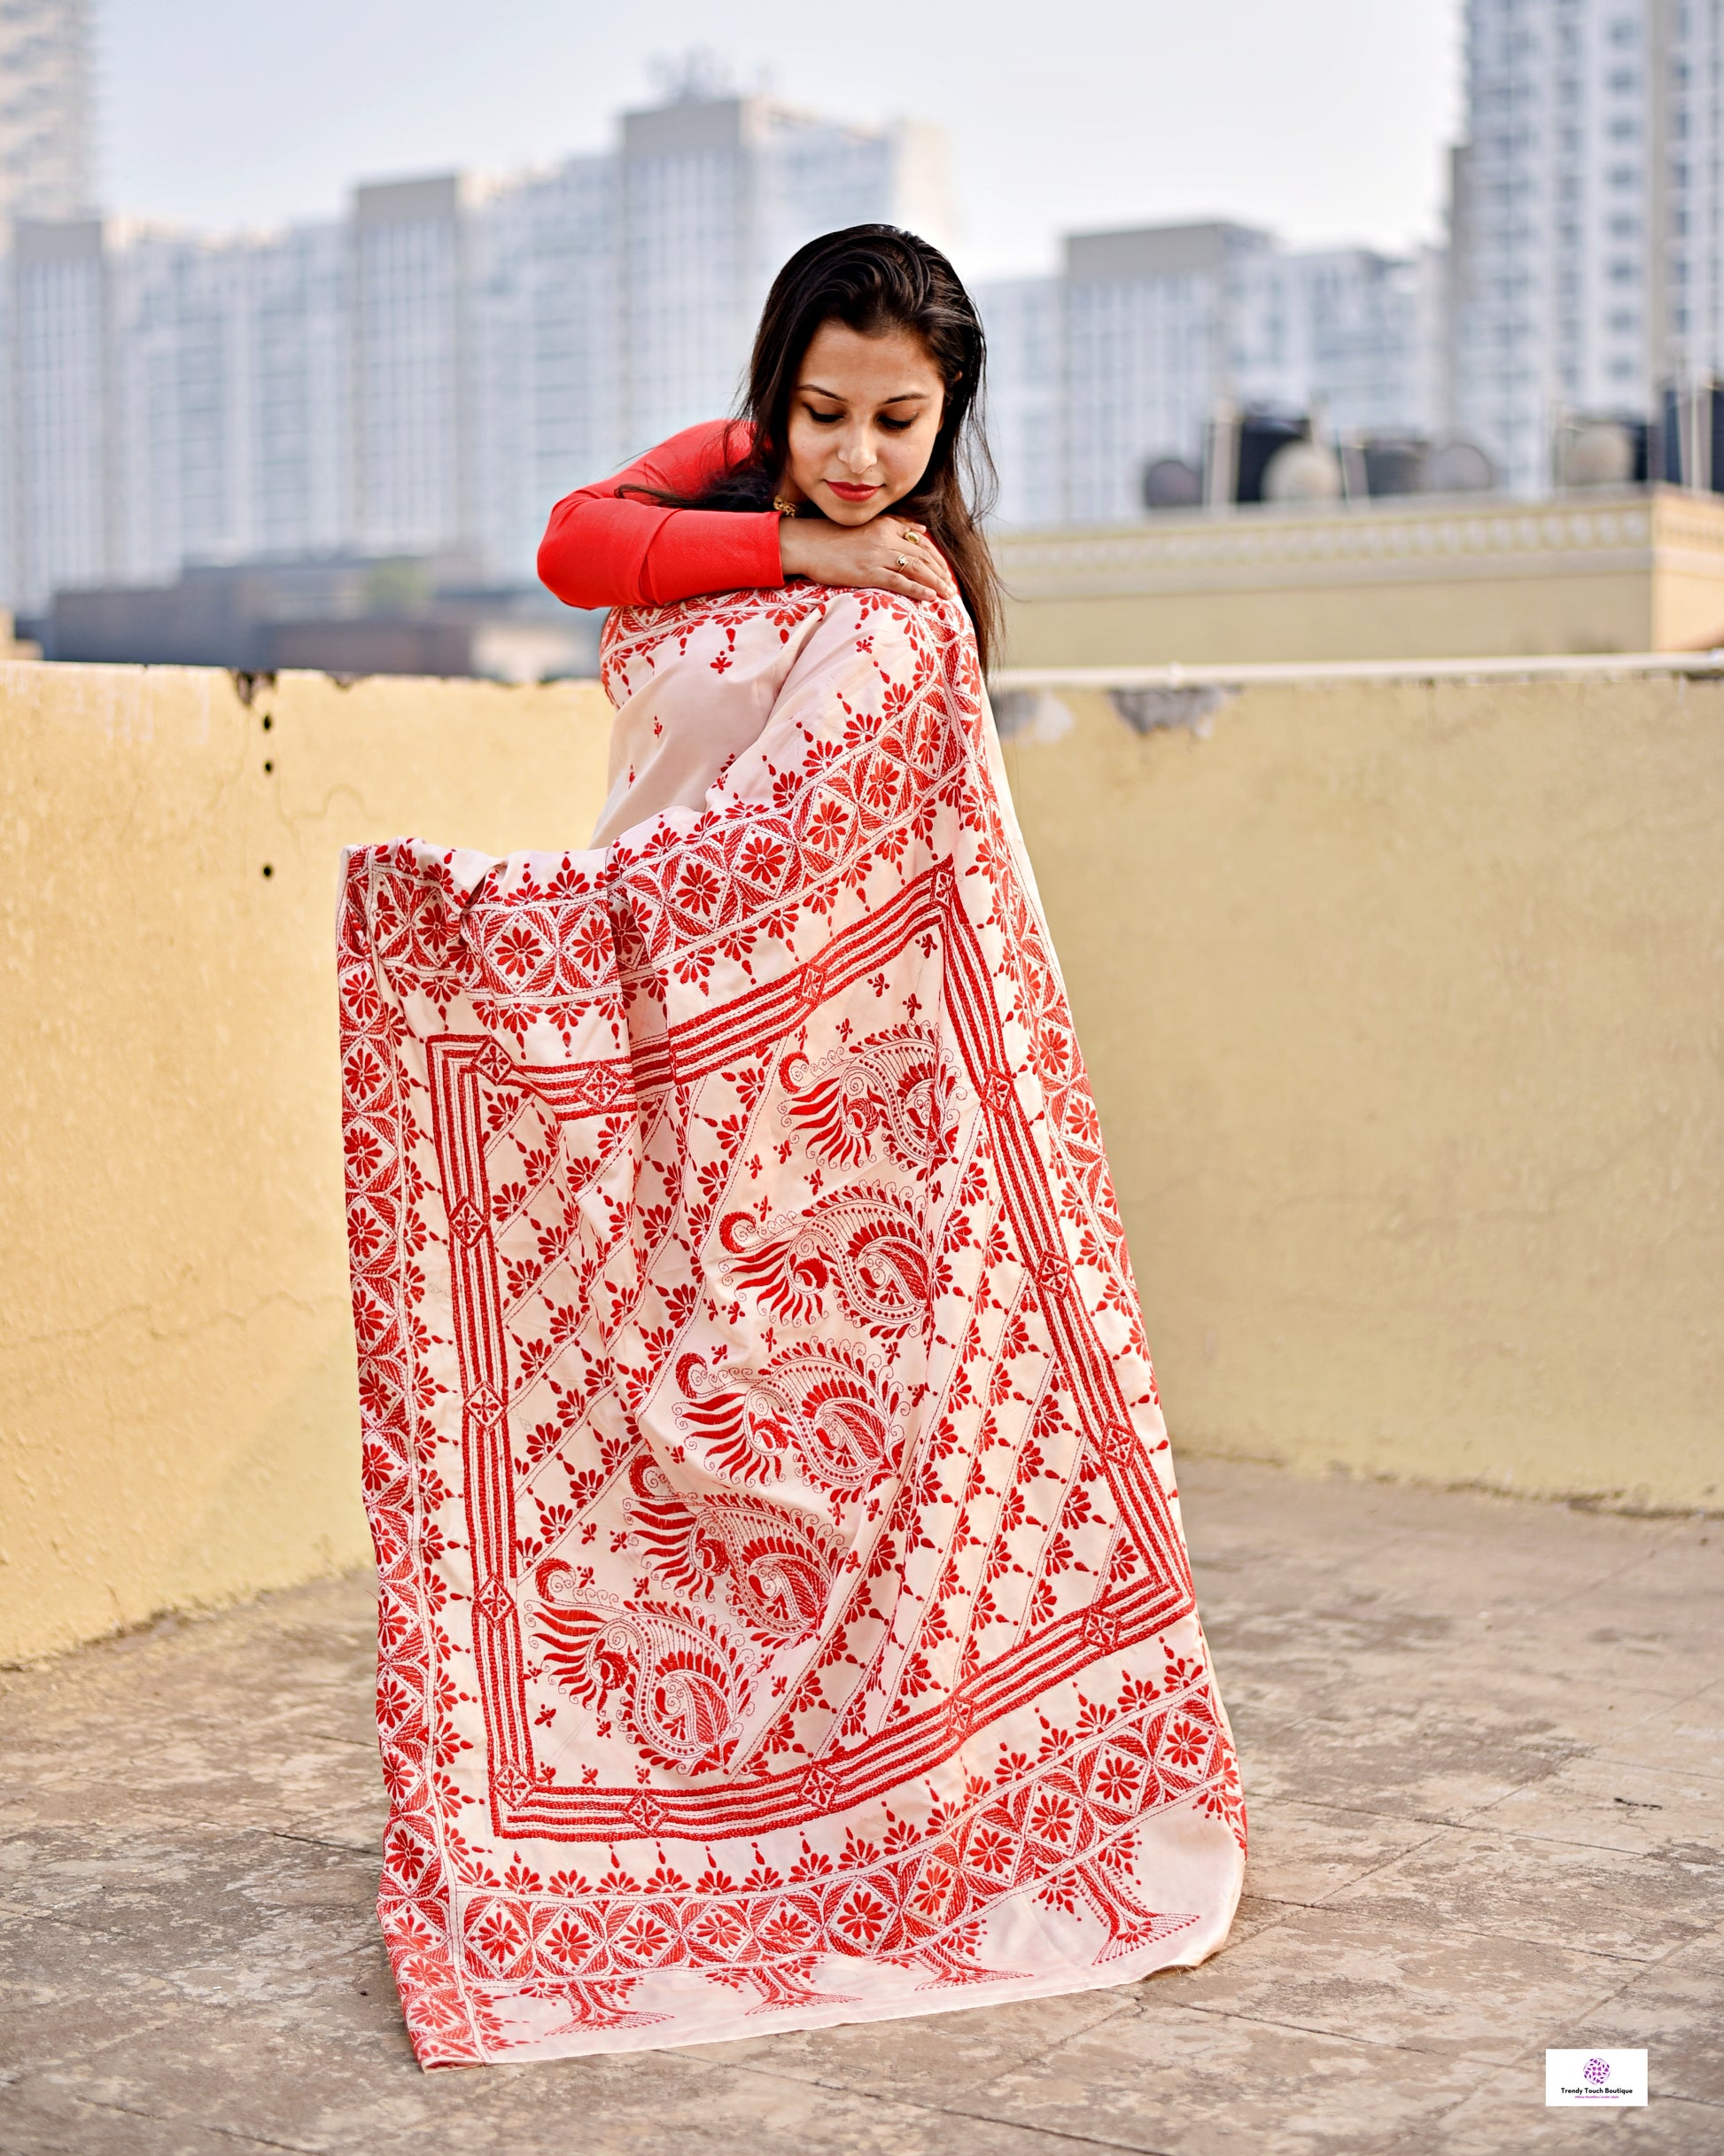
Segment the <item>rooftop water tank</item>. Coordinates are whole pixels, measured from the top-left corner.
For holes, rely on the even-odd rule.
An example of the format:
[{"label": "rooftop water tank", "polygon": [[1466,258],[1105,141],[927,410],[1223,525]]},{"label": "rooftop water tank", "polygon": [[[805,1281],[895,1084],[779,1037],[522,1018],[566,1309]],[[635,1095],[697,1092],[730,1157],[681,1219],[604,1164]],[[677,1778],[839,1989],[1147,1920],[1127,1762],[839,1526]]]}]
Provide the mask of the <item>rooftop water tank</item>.
[{"label": "rooftop water tank", "polygon": [[1341,467],[1334,452],[1322,443],[1297,440],[1278,449],[1266,466],[1262,485],[1264,501],[1283,505],[1327,503],[1340,499],[1343,491]]}]

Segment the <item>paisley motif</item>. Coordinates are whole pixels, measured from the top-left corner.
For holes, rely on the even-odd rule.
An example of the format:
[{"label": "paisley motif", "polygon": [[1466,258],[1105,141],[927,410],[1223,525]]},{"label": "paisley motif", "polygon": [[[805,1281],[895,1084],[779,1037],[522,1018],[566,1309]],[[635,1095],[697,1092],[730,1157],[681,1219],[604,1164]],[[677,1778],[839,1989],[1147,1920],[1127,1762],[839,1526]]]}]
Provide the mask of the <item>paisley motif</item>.
[{"label": "paisley motif", "polygon": [[838,1498],[865,1491],[896,1473],[903,1439],[902,1399],[883,1356],[872,1355],[861,1343],[813,1342],[794,1347],[758,1373],[710,1367],[691,1353],[678,1365],[677,1379],[686,1404],[677,1410],[677,1421],[709,1471],[740,1482],[776,1481],[788,1467]]},{"label": "paisley motif", "polygon": [[644,1760],[682,1774],[726,1765],[748,1708],[757,1657],[745,1638],[715,1612],[645,1600],[627,1600],[593,1588],[563,1560],[541,1561],[534,1575],[540,1602],[536,1631],[546,1669],[572,1698],[594,1708],[610,1703]]},{"label": "paisley motif", "polygon": [[720,1222],[719,1242],[732,1258],[721,1273],[732,1290],[757,1290],[765,1307],[782,1321],[808,1326],[827,1313],[834,1299],[843,1314],[881,1338],[897,1338],[929,1318],[937,1284],[937,1264],[927,1241],[920,1206],[911,1195],[888,1185],[863,1185],[830,1193],[804,1214],[776,1216],[761,1227],[748,1212],[732,1212]]},{"label": "paisley motif", "polygon": [[649,1456],[642,1454],[633,1466],[625,1512],[634,1536],[664,1587],[691,1596],[710,1596],[717,1587],[726,1590],[734,1611],[752,1635],[777,1646],[804,1638],[819,1628],[845,1545],[826,1522],[801,1508],[778,1505],[748,1492],[685,1495],[676,1491]]},{"label": "paisley motif", "polygon": [[878,1148],[905,1171],[924,1174],[946,1156],[958,1119],[956,1082],[941,1059],[938,1037],[928,1029],[905,1025],[867,1037],[854,1047],[832,1052],[814,1063],[799,1052],[782,1060],[779,1076],[789,1096],[780,1106],[780,1117],[800,1132],[809,1155],[825,1164],[854,1167],[874,1156]]}]

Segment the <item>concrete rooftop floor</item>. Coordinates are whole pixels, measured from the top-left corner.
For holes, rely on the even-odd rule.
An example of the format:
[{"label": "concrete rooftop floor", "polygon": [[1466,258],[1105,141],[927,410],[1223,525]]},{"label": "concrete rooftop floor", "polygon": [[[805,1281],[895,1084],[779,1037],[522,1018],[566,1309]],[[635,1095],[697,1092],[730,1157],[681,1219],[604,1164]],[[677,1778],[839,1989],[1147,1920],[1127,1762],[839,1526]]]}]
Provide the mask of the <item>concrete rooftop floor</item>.
[{"label": "concrete rooftop floor", "polygon": [[[1461,2156],[1620,2146],[1715,2156],[1724,2131],[1724,1521],[1639,1519],[1190,1460],[1183,1487],[1202,1603],[1242,1753],[1253,1828],[1246,1896],[1229,1948],[1202,1968],[1080,1997],[656,2053],[422,2075],[410,2057],[371,1912],[382,1805],[370,1722],[370,1591],[357,1578],[286,1592],[216,1617],[151,1628],[0,1679],[0,2147],[12,2155],[235,2156],[246,2149],[495,2156],[1074,2156],[1085,2148],[1189,2156],[1305,2156],[1316,2151]],[[1545,2045],[1648,2046],[1652,2102],[1612,2121],[1542,2107]]]}]

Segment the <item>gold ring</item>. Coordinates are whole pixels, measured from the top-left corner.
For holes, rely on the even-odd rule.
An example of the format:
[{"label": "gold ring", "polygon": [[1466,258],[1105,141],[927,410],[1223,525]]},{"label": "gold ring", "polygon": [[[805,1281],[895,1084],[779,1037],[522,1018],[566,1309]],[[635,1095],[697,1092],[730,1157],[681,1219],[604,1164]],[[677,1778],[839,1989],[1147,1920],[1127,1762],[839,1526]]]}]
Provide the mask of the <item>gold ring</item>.
[{"label": "gold ring", "polygon": [[897,567],[902,572],[907,565],[907,556],[900,552],[896,558]]}]

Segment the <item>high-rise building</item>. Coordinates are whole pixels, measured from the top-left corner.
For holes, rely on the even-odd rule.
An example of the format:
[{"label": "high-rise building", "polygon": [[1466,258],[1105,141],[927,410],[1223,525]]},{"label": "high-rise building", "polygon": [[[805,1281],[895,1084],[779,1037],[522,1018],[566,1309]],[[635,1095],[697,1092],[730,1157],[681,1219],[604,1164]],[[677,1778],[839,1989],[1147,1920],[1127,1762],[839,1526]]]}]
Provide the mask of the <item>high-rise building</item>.
[{"label": "high-rise building", "polygon": [[1319,419],[1324,430],[1347,433],[1432,432],[1444,421],[1441,254],[1392,259],[1364,250],[1289,251],[1266,231],[1208,222],[1071,236],[1060,276],[983,285],[977,294],[990,337],[990,431],[1000,478],[999,520],[1014,525],[1120,522],[1143,514],[1146,471],[1164,460],[1200,466],[1208,424],[1223,404],[1271,407]]},{"label": "high-rise building", "polygon": [[1204,424],[1230,385],[1230,361],[1239,343],[1250,266],[1274,247],[1270,234],[1239,226],[1214,223],[1072,236],[1066,243],[1064,265],[1067,394],[1066,519],[1081,524],[1114,521],[1141,514],[1143,470],[1160,456],[1191,457],[1200,449]]},{"label": "high-rise building", "polygon": [[1692,393],[1724,377],[1724,10],[1716,0],[1649,0],[1649,162],[1654,177],[1649,212],[1648,306],[1650,348],[1649,367],[1655,418],[1674,421],[1678,467],[1688,484],[1724,486],[1724,462],[1713,440],[1715,423],[1687,435],[1681,414]]},{"label": "high-rise building", "polygon": [[799,113],[757,97],[683,100],[625,116],[621,163],[622,437],[632,451],[734,405],[762,303],[774,272],[796,248],[820,233],[866,222],[901,223],[943,245],[949,224],[943,138],[928,129],[903,124],[883,132],[846,127]]},{"label": "high-rise building", "polygon": [[1573,414],[1656,420],[1665,393],[1724,371],[1724,22],[1715,0],[1466,0],[1467,143],[1457,162],[1453,206],[1456,416],[1499,457],[1517,491],[1537,494],[1550,483],[1558,422]]},{"label": "high-rise building", "polygon": [[93,220],[19,223],[12,231],[8,331],[9,385],[7,463],[12,588],[4,604],[39,606],[58,586],[100,582],[112,571],[114,557],[113,521],[114,460],[108,281],[102,224]]},{"label": "high-rise building", "polygon": [[620,405],[624,363],[619,329],[618,160],[597,156],[579,158],[491,196],[474,226],[476,490],[479,553],[496,575],[513,581],[529,580],[549,504],[575,485],[618,468],[624,459]]},{"label": "high-rise building", "polygon": [[874,132],[812,119],[757,97],[694,97],[625,118],[620,149],[482,188],[454,174],[361,187],[344,222],[228,241],[63,219],[19,226],[5,294],[4,464],[12,515],[0,543],[1,602],[32,611],[60,586],[171,581],[182,565],[339,552],[459,557],[473,579],[526,581],[550,503],[679,427],[731,409],[765,287],[786,255],[818,232],[866,220],[904,223],[944,238],[947,222],[942,139],[915,126]]},{"label": "high-rise building", "polygon": [[352,347],[349,329],[350,232],[339,224],[295,226],[247,249],[245,433],[250,466],[251,508],[243,549],[272,557],[328,554],[346,546],[355,527]]},{"label": "high-rise building", "polygon": [[1441,275],[1441,257],[1430,248],[1410,257],[1390,257],[1361,248],[1274,250],[1254,253],[1244,266],[1230,370],[1233,393],[1243,400],[1320,414],[1324,424],[1347,432],[1427,432],[1439,424],[1440,315],[1433,280]]},{"label": "high-rise building", "polygon": [[0,7],[0,223],[14,219],[58,221],[87,217],[93,210],[91,0],[6,0]]},{"label": "high-rise building", "polygon": [[1656,191],[1652,207],[1651,294],[1660,351],[1655,354],[1655,370],[1676,379],[1724,370],[1724,12],[1714,0],[1683,0],[1683,4],[1654,2],[1652,39],[1653,80],[1650,119],[1655,152],[1661,152],[1666,186]]},{"label": "high-rise building", "polygon": [[1650,0],[1466,0],[1467,147],[1456,190],[1457,416],[1496,456],[1516,491],[1535,494],[1549,481],[1554,420],[1561,408],[1644,415],[1650,398],[1650,233],[1655,188],[1650,121]]},{"label": "high-rise building", "polygon": [[1058,278],[1043,276],[996,281],[976,286],[974,295],[983,321],[988,349],[984,420],[998,480],[997,518],[1004,526],[1059,524],[1064,517],[1065,354],[1062,285]]},{"label": "high-rise building", "polygon": [[359,188],[354,198],[352,230],[351,327],[353,398],[354,536],[361,549],[384,554],[426,553],[470,543],[476,532],[474,405],[475,314],[470,258],[474,195],[459,175],[450,175]]},{"label": "high-rise building", "polygon": [[353,528],[350,455],[351,357],[347,328],[348,234],[338,225],[291,229],[260,241],[216,243],[138,229],[106,248],[105,270],[114,361],[111,373],[113,574],[130,581],[170,581],[182,563],[331,550],[347,542]]},{"label": "high-rise building", "polygon": [[0,6],[0,604],[45,595],[58,579],[95,580],[112,559],[108,312],[102,229],[93,219],[91,0],[6,0]]}]

